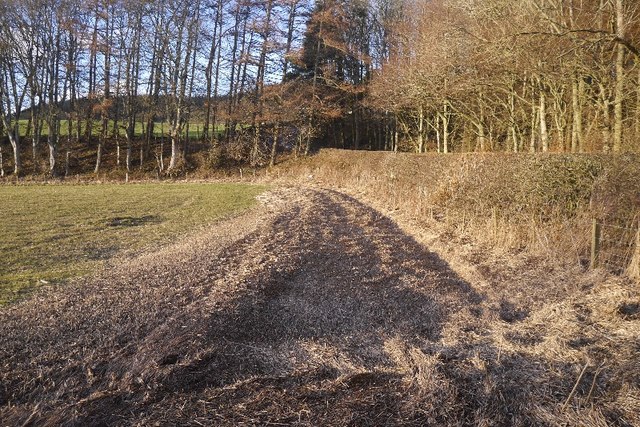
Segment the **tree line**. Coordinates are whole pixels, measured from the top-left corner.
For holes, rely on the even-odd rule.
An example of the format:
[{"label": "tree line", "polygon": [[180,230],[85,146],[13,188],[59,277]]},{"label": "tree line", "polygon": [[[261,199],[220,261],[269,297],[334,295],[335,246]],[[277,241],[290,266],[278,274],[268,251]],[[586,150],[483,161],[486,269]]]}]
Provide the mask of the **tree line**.
[{"label": "tree line", "polygon": [[630,0],[524,0],[515,2],[506,0],[469,1],[463,0],[436,0],[427,2],[413,2],[396,38],[394,54],[380,69],[371,89],[373,104],[394,112],[413,149],[423,152],[430,143],[439,151],[537,151],[548,152],[637,151],[640,147],[640,55],[638,49],[640,37],[640,4]]},{"label": "tree line", "polygon": [[123,167],[131,168],[136,128],[142,125],[141,156],[153,154],[153,138],[160,123],[171,147],[167,168],[172,169],[184,158],[188,148],[189,124],[196,122],[201,126],[200,138],[209,142],[221,139],[218,129],[227,129],[226,139],[260,119],[259,107],[266,86],[280,84],[290,68],[289,54],[300,44],[301,32],[308,15],[309,2],[304,0],[1,0],[0,5],[3,12],[0,31],[0,111],[2,130],[13,151],[15,173],[20,174],[22,166],[21,155],[24,144],[31,144],[34,167],[41,146],[46,146],[49,153],[48,171],[55,172],[59,146],[72,140],[94,145],[95,152],[95,172],[100,170],[104,145],[120,138],[123,144]]},{"label": "tree line", "polygon": [[[94,171],[99,173],[105,148],[117,153],[117,162],[129,171],[137,149],[141,161],[155,155],[160,171],[175,169],[188,160],[190,126],[198,123],[198,141],[254,164],[274,163],[278,150],[308,151],[313,144],[349,148],[450,152],[455,151],[638,151],[640,138],[640,6],[630,0],[311,0],[0,0],[0,131],[11,148],[14,174],[22,173],[22,156],[30,145],[34,172],[38,172],[40,152],[48,152],[46,170],[56,173],[60,148],[82,143],[94,151]],[[163,158],[165,138],[168,142],[168,163]]]}]

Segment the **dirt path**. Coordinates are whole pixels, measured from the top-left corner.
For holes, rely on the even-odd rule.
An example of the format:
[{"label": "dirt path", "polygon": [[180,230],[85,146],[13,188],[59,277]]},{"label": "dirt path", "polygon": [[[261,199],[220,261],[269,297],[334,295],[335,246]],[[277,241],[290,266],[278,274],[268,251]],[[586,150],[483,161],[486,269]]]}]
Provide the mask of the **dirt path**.
[{"label": "dirt path", "polygon": [[28,301],[0,311],[0,425],[149,425],[160,424],[199,425],[283,424],[316,425],[375,425],[476,424],[482,420],[497,424],[529,424],[532,418],[526,399],[531,387],[544,386],[550,390],[550,410],[562,403],[570,386],[562,375],[572,367],[558,365],[556,382],[530,376],[544,365],[544,359],[531,355],[501,355],[490,325],[497,318],[508,324],[522,321],[528,314],[523,308],[497,303],[492,296],[461,279],[445,262],[402,231],[393,221],[345,194],[325,189],[280,189],[262,196],[261,208],[172,247],[117,266],[92,279],[60,289],[41,292]]}]

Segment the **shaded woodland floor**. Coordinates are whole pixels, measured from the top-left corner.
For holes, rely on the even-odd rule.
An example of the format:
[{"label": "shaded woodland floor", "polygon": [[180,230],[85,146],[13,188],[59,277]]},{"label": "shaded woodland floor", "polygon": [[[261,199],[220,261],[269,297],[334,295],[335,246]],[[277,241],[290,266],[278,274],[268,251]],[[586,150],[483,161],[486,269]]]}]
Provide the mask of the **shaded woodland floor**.
[{"label": "shaded woodland floor", "polygon": [[322,188],[280,188],[260,196],[261,206],[247,214],[212,227],[210,231],[132,260],[119,262],[98,275],[61,288],[42,290],[27,301],[0,310],[0,419],[6,425],[283,425],[640,425],[640,294],[638,285],[597,272],[587,273],[537,262],[519,253],[512,256],[489,254],[456,236],[408,232],[390,217],[349,195]]}]

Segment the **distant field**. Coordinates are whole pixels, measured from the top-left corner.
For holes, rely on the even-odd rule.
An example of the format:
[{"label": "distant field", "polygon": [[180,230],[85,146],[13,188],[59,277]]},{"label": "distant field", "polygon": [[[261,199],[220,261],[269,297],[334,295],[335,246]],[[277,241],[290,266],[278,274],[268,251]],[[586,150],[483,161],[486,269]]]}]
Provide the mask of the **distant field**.
[{"label": "distant field", "polygon": [[263,191],[265,187],[235,184],[134,184],[130,185],[66,185],[0,186],[0,198],[3,202],[0,226],[0,306],[45,283],[57,283],[69,278],[86,274],[115,256],[172,240],[181,235],[222,217],[235,214],[251,206],[255,201],[255,196]]},{"label": "distant field", "polygon": [[[154,127],[154,135],[159,138],[163,135],[168,136],[170,132],[170,125],[167,123],[155,122]],[[195,139],[200,137],[203,131],[204,123],[189,123],[189,138]],[[60,120],[60,136],[68,136],[69,120]],[[29,121],[25,119],[20,119],[20,132],[21,136],[25,136],[29,125]],[[101,120],[93,120],[93,134],[98,136],[101,131],[102,125]],[[134,133],[136,137],[143,136],[144,127],[142,122],[136,122]],[[49,135],[49,129],[45,122],[42,132],[43,136]],[[112,133],[114,123],[110,119],[108,127],[110,136]],[[86,122],[81,120],[81,133],[83,134],[86,127]],[[224,125],[216,125],[216,131],[221,133],[224,129]],[[125,133],[121,126],[118,131],[120,136],[124,137]],[[186,135],[187,129],[186,124],[183,128],[183,136]],[[74,134],[77,127],[76,122],[73,122]]]}]

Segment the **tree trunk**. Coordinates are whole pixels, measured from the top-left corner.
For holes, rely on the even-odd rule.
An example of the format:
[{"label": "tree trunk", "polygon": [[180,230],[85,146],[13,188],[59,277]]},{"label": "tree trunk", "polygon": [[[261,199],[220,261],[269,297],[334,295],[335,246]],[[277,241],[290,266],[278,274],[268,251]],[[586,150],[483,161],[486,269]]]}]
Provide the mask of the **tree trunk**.
[{"label": "tree trunk", "polygon": [[[197,55],[199,43],[200,31],[192,31],[189,35],[188,51],[185,66],[184,78],[186,81],[186,71],[189,64],[189,52],[193,51],[194,53],[191,57],[191,66],[188,85],[188,89],[186,93],[186,99],[192,101],[196,69]],[[183,141],[182,154],[182,158],[186,161],[189,152],[190,136],[191,114],[191,101],[186,106],[186,134]],[[195,1],[195,15],[189,24],[192,28],[200,28],[200,1]],[[184,89],[182,91],[184,97],[187,82],[183,81]]]},{"label": "tree trunk", "polygon": [[274,130],[273,139],[271,150],[270,163],[270,167],[276,166],[275,165],[276,158],[277,152],[277,147],[279,135],[279,124],[276,123]]},{"label": "tree trunk", "polygon": [[566,137],[567,123],[565,113],[566,109],[564,104],[563,91],[554,93],[553,102],[553,120],[554,120],[557,137],[557,146],[559,151],[564,152],[567,150],[566,144]]},{"label": "tree trunk", "polygon": [[312,122],[310,117],[307,131],[306,132],[306,142],[304,154],[305,157],[308,156],[311,148],[312,129]]},{"label": "tree trunk", "polygon": [[159,170],[160,172],[164,172],[165,169],[164,164],[164,135],[163,133],[160,145],[159,162]]},{"label": "tree trunk", "polygon": [[[213,96],[215,104],[214,104],[212,113],[211,122],[212,126],[211,137],[212,142],[218,140],[217,130],[218,110],[218,97],[220,78],[220,72],[222,49],[218,49],[217,57],[216,62],[216,67],[214,81],[214,87]],[[218,37],[218,45],[221,46],[223,38],[223,33],[220,29]],[[220,15],[219,19],[222,26],[222,10],[220,7]]]},{"label": "tree trunk", "polygon": [[512,149],[514,153],[518,153],[520,146],[520,142],[518,136],[517,126],[516,121],[516,106],[515,102],[516,98],[515,83],[515,78],[511,78],[510,87],[508,102],[509,120],[509,135],[511,139]]},{"label": "tree trunk", "polygon": [[399,129],[398,124],[399,120],[398,119],[398,115],[396,114],[394,118],[393,129],[393,152],[397,152],[398,151],[399,143]]},{"label": "tree trunk", "polygon": [[580,85],[578,81],[581,77],[577,75],[572,78],[572,120],[571,147],[571,152],[574,153],[581,151],[582,143],[583,126],[582,121],[582,107],[581,100]]},{"label": "tree trunk", "polygon": [[287,28],[287,36],[284,54],[282,83],[286,80],[289,64],[289,60],[288,56],[291,51],[292,46],[296,20],[298,4],[298,0],[290,2],[289,6],[290,6],[288,17]]},{"label": "tree trunk", "polygon": [[443,125],[443,153],[448,155],[449,151],[449,107],[448,102],[445,102],[443,111],[444,113],[442,117]]},{"label": "tree trunk", "polygon": [[481,121],[477,122],[478,140],[479,151],[481,152],[485,152],[486,136],[484,123]]},{"label": "tree trunk", "polygon": [[131,169],[132,149],[132,144],[131,137],[127,131],[127,142],[126,157],[125,161],[127,174],[128,173],[129,173]]},{"label": "tree trunk", "polygon": [[[22,169],[22,165],[20,153],[20,142],[19,125],[17,119],[13,124],[11,120],[11,115],[4,110],[3,106],[4,100],[1,98],[6,95],[2,93],[2,88],[0,85],[0,119],[2,128],[6,131],[7,136],[11,145],[14,159],[14,173],[16,176],[20,176]],[[10,110],[11,107],[10,102],[7,102]],[[18,112],[19,108],[17,108]]]},{"label": "tree trunk", "polygon": [[261,136],[261,128],[260,123],[256,122],[254,128],[254,138],[251,153],[250,161],[252,165],[256,165],[258,162],[260,149],[259,145]]},{"label": "tree trunk", "polygon": [[297,159],[300,155],[302,149],[303,141],[303,135],[302,130],[298,130],[298,134],[296,140],[296,144],[294,152],[294,157]]},{"label": "tree trunk", "polygon": [[53,177],[55,174],[56,161],[57,149],[57,145],[54,141],[54,139],[50,139],[49,148],[49,172]]},{"label": "tree trunk", "polygon": [[121,164],[121,148],[119,136],[116,134],[115,140],[116,146],[116,166],[119,168]]},{"label": "tree trunk", "polygon": [[[622,148],[623,124],[623,108],[624,86],[625,72],[624,67],[625,53],[625,49],[622,43],[618,42],[616,48],[616,62],[615,66],[616,70],[615,95],[614,108],[614,124],[613,147],[613,152],[620,152]],[[624,26],[624,21],[623,0],[615,0],[616,26],[616,34],[619,40],[623,40],[625,35]]]},{"label": "tree trunk", "polygon": [[102,127],[96,155],[96,165],[94,173],[98,175],[100,167],[102,152],[102,147],[106,142],[108,133],[109,113],[109,102],[111,94],[110,84],[111,76],[111,59],[110,50],[112,45],[111,41],[113,33],[113,27],[109,10],[109,5],[107,2],[104,16],[106,28],[107,45],[106,52],[104,56],[104,83],[103,104],[101,110]]},{"label": "tree trunk", "polygon": [[[213,79],[214,62],[216,62],[216,72],[219,67],[219,53],[221,45],[219,41],[220,37],[222,20],[222,1],[219,0],[216,5],[216,9],[212,39],[208,58],[208,62],[205,70],[206,90],[206,100],[202,140],[210,138],[210,129],[212,109],[212,103],[217,101],[217,94],[213,95],[214,84]],[[213,130],[211,133],[211,140],[215,134],[215,120],[213,126]]]},{"label": "tree trunk", "polygon": [[12,136],[10,135],[9,137],[13,152],[14,162],[14,173],[16,176],[20,176],[22,169],[22,165],[19,147],[20,144],[19,137]]},{"label": "tree trunk", "polygon": [[546,96],[543,89],[541,90],[540,95],[539,117],[540,133],[540,139],[542,147],[542,152],[549,152],[549,137],[547,124],[546,111]]},{"label": "tree trunk", "polygon": [[[38,169],[37,153],[39,142],[40,136],[39,127],[40,129],[39,120],[39,107],[32,106],[31,111],[31,120],[33,128],[32,143],[32,153],[33,171],[37,174],[39,167]],[[34,93],[32,93],[32,97],[36,97]]]},{"label": "tree trunk", "polygon": [[99,13],[96,11],[91,40],[90,54],[88,68],[88,96],[87,96],[89,105],[86,112],[85,125],[85,137],[88,142],[90,141],[92,135],[93,125],[93,108],[96,89],[97,71],[97,56],[98,34]]},{"label": "tree trunk", "polygon": [[230,72],[228,96],[227,111],[228,118],[225,123],[225,138],[228,144],[232,136],[231,116],[234,109],[234,102],[236,87],[235,83],[236,65],[238,52],[238,48],[240,36],[241,12],[241,2],[236,2],[234,14],[233,41],[231,51]]},{"label": "tree trunk", "polygon": [[358,150],[359,148],[360,136],[359,126],[358,115],[358,109],[354,108],[352,116],[353,118],[353,145],[354,149]]},{"label": "tree trunk", "polygon": [[600,123],[602,136],[603,148],[605,152],[611,150],[611,110],[610,106],[611,104],[604,84],[600,82],[598,85],[599,91],[600,92],[598,96],[599,101],[598,103],[602,113],[602,119]]},{"label": "tree trunk", "polygon": [[179,138],[177,135],[173,134],[171,136],[171,155],[168,167],[167,169],[170,170],[174,169],[176,166],[176,161],[178,154]]},{"label": "tree trunk", "polygon": [[101,166],[102,156],[102,143],[101,140],[98,144],[97,148],[96,157],[96,162],[94,170],[94,174],[98,175]]}]

